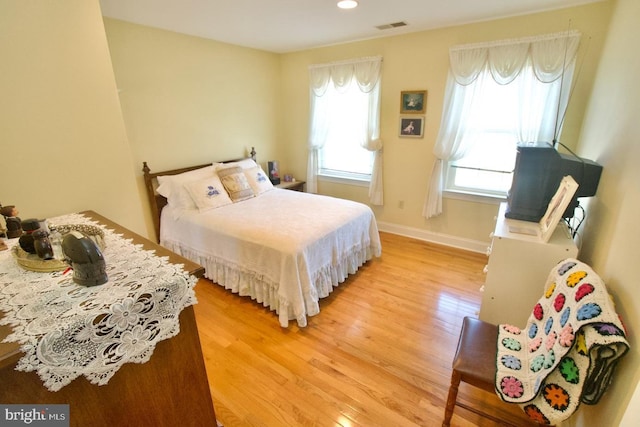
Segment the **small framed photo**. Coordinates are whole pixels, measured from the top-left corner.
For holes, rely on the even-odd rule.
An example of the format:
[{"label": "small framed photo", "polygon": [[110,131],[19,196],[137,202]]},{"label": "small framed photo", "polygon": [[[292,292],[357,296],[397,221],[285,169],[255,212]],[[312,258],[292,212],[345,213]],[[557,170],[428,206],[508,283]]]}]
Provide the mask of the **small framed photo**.
[{"label": "small framed photo", "polygon": [[271,160],[273,161],[268,161],[268,166],[269,178],[273,185],[277,185],[280,184],[280,180],[279,163],[277,160]]},{"label": "small framed photo", "polygon": [[422,138],[424,130],[424,117],[401,117],[400,122],[399,137],[405,137]]},{"label": "small framed photo", "polygon": [[426,104],[427,90],[415,90],[413,91],[401,91],[401,103],[400,114],[424,114],[426,110]]},{"label": "small framed photo", "polygon": [[558,189],[552,198],[544,215],[539,223],[542,236],[544,242],[548,242],[556,227],[562,218],[563,214],[569,205],[578,187],[578,185],[571,175],[567,175],[562,179]]}]

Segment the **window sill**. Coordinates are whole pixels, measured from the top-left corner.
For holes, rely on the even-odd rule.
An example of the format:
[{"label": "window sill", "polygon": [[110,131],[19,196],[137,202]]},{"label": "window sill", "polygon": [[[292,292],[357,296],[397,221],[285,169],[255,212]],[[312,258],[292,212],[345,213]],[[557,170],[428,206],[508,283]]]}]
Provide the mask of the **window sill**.
[{"label": "window sill", "polygon": [[329,175],[318,175],[318,180],[321,181],[334,183],[348,185],[363,187],[369,187],[371,181],[358,179],[341,177]]},{"label": "window sill", "polygon": [[506,196],[502,196],[489,194],[485,194],[466,192],[462,191],[448,190],[443,191],[443,197],[448,199],[468,201],[487,204],[498,205],[502,202],[506,201]]}]

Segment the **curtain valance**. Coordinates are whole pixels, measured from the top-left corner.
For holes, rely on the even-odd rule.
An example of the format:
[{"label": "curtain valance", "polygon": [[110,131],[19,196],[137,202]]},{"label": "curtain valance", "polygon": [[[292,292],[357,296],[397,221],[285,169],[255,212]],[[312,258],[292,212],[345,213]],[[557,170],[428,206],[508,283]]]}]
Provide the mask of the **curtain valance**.
[{"label": "curtain valance", "polygon": [[336,62],[325,64],[309,65],[310,85],[313,91],[316,96],[323,96],[328,86],[329,82],[333,81],[335,88],[339,90],[346,89],[354,76],[361,91],[367,93],[371,92],[380,78],[381,72],[382,56],[376,57],[369,57],[341,62]]},{"label": "curtain valance", "polygon": [[553,82],[562,76],[566,65],[570,63],[575,59],[579,45],[580,34],[577,30],[513,40],[503,40],[499,41],[455,46],[450,49],[450,63],[453,76],[458,84],[466,86],[475,81],[483,70],[487,68],[495,81],[500,84],[509,84],[518,76],[526,63],[530,61],[535,75],[538,80],[545,83]]}]

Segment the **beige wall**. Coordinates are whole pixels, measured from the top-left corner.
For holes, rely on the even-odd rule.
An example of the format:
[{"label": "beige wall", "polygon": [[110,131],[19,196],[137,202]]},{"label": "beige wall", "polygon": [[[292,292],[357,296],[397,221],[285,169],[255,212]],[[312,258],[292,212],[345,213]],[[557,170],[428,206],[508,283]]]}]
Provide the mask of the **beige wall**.
[{"label": "beige wall", "polygon": [[2,164],[0,171],[0,203],[17,205],[23,219],[30,217],[41,218],[90,209],[98,212],[138,232],[144,232],[141,204],[136,191],[130,151],[123,122],[98,1],[72,0],[63,2],[21,1],[1,0],[0,6],[0,137]]},{"label": "beige wall", "polygon": [[[279,55],[109,19],[105,19],[105,26],[128,135],[138,178],[140,197],[146,201],[141,174],[142,162],[147,161],[152,172],[215,161],[244,157],[254,145],[260,162],[265,166],[266,161],[279,158],[283,150],[278,133],[281,123],[280,93],[279,76]],[[144,205],[149,235],[153,235],[147,202]]]},{"label": "beige wall", "polygon": [[640,208],[640,124],[638,113],[640,109],[640,53],[635,44],[640,40],[640,28],[637,21],[640,16],[640,3],[636,0],[617,0],[616,5],[590,102],[584,122],[579,150],[580,154],[595,159],[603,165],[603,173],[596,197],[591,199],[588,210],[588,223],[584,233],[584,242],[581,257],[593,266],[606,282],[609,290],[615,297],[618,312],[622,315],[630,337],[631,351],[621,362],[612,387],[596,407],[583,406],[571,425],[586,426],[618,426],[627,405],[631,413],[640,414],[640,402],[628,403],[640,378],[640,352],[638,348],[638,334],[640,330],[640,294],[638,290],[638,274],[640,230],[638,215]]},{"label": "beige wall", "polygon": [[[451,45],[520,37],[563,31],[570,27],[583,33],[579,62],[584,61],[567,117],[562,141],[572,147],[576,145],[583,115],[607,29],[611,7],[610,2],[600,2],[591,5],[525,16],[460,26],[328,47],[283,55],[282,64],[283,108],[286,126],[283,130],[283,138],[289,149],[285,157],[286,163],[299,177],[306,174],[306,144],[308,128],[308,65],[371,55],[383,55],[383,69],[381,119],[381,136],[384,142],[384,179],[385,207],[373,207],[377,218],[385,227],[406,228],[407,234],[422,235],[439,241],[440,234],[460,239],[464,246],[465,240],[488,242],[498,204],[475,203],[452,199],[444,199],[444,215],[428,220],[421,215],[434,158],[432,152],[439,127],[448,68],[448,50]],[[428,91],[425,131],[424,139],[398,138],[400,95],[401,90],[424,89]],[[319,192],[367,202],[367,188],[330,184],[320,182]]]}]

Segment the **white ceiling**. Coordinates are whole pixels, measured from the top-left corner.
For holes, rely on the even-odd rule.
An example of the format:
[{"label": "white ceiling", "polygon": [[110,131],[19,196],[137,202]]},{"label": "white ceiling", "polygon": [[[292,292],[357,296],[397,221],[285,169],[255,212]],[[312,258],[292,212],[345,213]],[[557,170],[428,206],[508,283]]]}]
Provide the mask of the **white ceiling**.
[{"label": "white ceiling", "polygon": [[[103,16],[139,24],[277,53],[284,53],[341,43],[418,31],[573,6],[602,0],[359,0],[360,6],[351,10],[341,10],[336,7],[337,0],[106,0],[100,0]],[[402,21],[407,22],[407,26],[383,30],[375,27]]]}]

